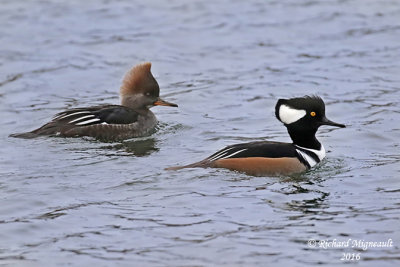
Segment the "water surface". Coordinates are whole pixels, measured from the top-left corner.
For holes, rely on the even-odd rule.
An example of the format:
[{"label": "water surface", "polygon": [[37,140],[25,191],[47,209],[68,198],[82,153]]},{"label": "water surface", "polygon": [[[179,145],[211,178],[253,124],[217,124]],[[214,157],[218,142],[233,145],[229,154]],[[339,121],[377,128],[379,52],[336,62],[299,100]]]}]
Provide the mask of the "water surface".
[{"label": "water surface", "polygon": [[[2,0],[0,6],[0,219],[0,264],[14,266],[89,266],[242,266],[343,264],[342,253],[360,253],[361,259],[350,263],[365,266],[398,266],[400,259],[400,156],[399,152],[400,136],[400,3],[396,1],[353,0],[308,1],[147,1],[142,3],[129,1],[21,1]],[[321,128],[318,137],[327,150],[327,158],[311,172],[291,177],[254,177],[226,170],[204,169],[187,169],[176,172],[164,171],[165,167],[197,161],[230,144],[261,140],[290,141],[285,128],[274,118],[274,106],[278,98],[299,96],[316,93],[326,101],[328,118],[348,126],[344,129]],[[54,114],[67,108],[107,103],[117,104],[121,78],[128,67],[143,61],[151,61],[164,98],[179,104],[179,109],[156,107],[155,112],[160,121],[157,132],[148,137],[116,143],[104,143],[89,139],[40,138],[29,140],[9,138],[8,134],[30,130],[46,122]],[[393,241],[393,247],[363,250],[351,248],[314,248],[307,245],[309,240],[338,240]]]}]

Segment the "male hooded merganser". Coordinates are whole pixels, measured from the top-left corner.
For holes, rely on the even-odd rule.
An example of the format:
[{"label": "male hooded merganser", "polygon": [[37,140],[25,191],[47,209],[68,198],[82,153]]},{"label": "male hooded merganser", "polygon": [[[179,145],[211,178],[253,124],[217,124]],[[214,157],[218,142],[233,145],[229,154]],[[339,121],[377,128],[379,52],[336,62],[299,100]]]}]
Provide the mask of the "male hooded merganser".
[{"label": "male hooded merganser", "polygon": [[148,109],[155,105],[177,107],[177,105],[163,100],[159,97],[159,86],[151,72],[151,63],[147,62],[135,66],[127,72],[123,80],[120,90],[121,105],[102,105],[83,108],[75,108],[56,114],[50,122],[37,129],[27,133],[17,134],[10,135],[13,137],[32,138],[41,135],[51,135],[67,137],[91,136],[99,139],[112,140],[119,140],[142,136],[147,134],[156,126],[157,120],[155,115]]},{"label": "male hooded merganser", "polygon": [[313,167],[325,157],[325,150],[322,144],[316,139],[315,135],[318,129],[322,125],[330,125],[344,128],[345,125],[333,122],[327,119],[325,115],[325,105],[322,99],[316,96],[305,96],[305,97],[286,99],[279,99],[275,108],[275,116],[286,126],[293,143],[286,143],[265,141],[237,144],[229,146],[215,153],[202,161],[188,165],[169,168],[167,170],[177,170],[183,168],[207,167],[222,168],[244,172],[251,175],[287,175],[302,172],[308,170]]}]

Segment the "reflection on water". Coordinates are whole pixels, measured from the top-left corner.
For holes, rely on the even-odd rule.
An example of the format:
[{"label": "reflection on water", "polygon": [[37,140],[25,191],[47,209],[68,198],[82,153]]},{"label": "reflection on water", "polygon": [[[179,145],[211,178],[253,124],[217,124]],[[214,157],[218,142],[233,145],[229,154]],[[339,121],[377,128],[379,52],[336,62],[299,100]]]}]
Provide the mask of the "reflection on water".
[{"label": "reflection on water", "polygon": [[128,153],[129,154],[136,156],[147,156],[154,152],[160,151],[158,150],[160,149],[156,147],[156,139],[154,138],[148,137],[150,138],[144,138],[146,139],[141,138],[138,140],[135,139],[122,141],[119,143],[100,147],[100,149],[109,150],[114,150],[118,151],[122,150]]},{"label": "reflection on water", "polygon": [[[398,151],[399,146],[400,52],[400,2],[387,0],[321,1],[157,1],[135,2],[129,1],[20,1],[2,0],[0,7],[0,140],[0,263],[13,266],[85,266],[95,264],[101,266],[164,266],[254,266],[277,265],[300,266],[352,263],[339,260],[342,253],[361,253],[360,266],[397,266],[400,260],[399,193],[400,157]],[[290,142],[286,129],[273,116],[276,99],[317,93],[325,100],[328,118],[348,125],[346,129],[320,129],[318,137],[327,150],[327,158],[311,171],[288,177],[255,177],[220,169],[189,169],[173,172],[163,169],[177,164],[195,162],[230,144],[264,140]],[[152,108],[160,122],[158,130],[147,137],[110,143],[84,138],[39,138],[27,140],[8,138],[9,134],[29,130],[43,124],[54,114],[67,108],[119,103],[117,94],[122,76],[129,67],[142,61],[153,61],[152,71],[160,86],[161,96],[180,104],[178,109]],[[361,252],[355,249],[324,249],[308,247],[308,240],[348,240],[380,241],[393,239],[394,247],[369,249]]]}]

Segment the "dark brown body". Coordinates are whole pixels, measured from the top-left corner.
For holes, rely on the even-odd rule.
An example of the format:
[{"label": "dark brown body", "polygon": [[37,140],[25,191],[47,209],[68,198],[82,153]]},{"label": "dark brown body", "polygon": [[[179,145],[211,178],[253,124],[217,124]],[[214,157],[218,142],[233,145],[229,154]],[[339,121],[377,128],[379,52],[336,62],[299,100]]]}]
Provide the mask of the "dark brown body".
[{"label": "dark brown body", "polygon": [[65,111],[58,114],[48,123],[37,129],[27,133],[17,134],[10,135],[13,137],[26,138],[32,138],[43,135],[66,137],[77,137],[88,136],[104,140],[120,140],[143,136],[147,135],[152,132],[158,122],[150,108],[157,105],[177,107],[177,105],[160,99],[159,94],[159,87],[157,82],[151,73],[151,63],[147,62],[135,66],[127,72],[124,78],[120,89],[121,105],[104,105],[81,108],[76,108]]},{"label": "dark brown body", "polygon": [[76,125],[58,121],[52,121],[31,132],[11,135],[12,137],[27,138],[32,138],[43,135],[65,137],[80,137],[87,136],[102,140],[121,140],[144,136],[152,132],[157,123],[157,120],[154,114],[149,110],[143,114],[139,115],[136,122],[128,124],[97,124],[85,126],[76,126]]}]

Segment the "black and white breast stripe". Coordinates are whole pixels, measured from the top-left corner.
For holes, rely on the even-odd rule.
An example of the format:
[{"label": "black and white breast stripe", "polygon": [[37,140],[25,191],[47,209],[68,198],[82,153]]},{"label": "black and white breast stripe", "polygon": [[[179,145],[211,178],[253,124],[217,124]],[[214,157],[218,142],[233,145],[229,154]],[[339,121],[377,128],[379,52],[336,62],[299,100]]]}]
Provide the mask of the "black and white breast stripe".
[{"label": "black and white breast stripe", "polygon": [[80,108],[68,110],[64,112],[58,114],[54,117],[52,121],[56,122],[72,124],[76,126],[87,126],[97,124],[128,124],[136,122],[139,114],[135,111],[129,108],[123,106],[113,105],[106,105],[104,106],[100,106],[85,108]]},{"label": "black and white breast stripe", "polygon": [[310,168],[314,167],[317,163],[318,163],[324,158],[326,154],[324,146],[321,143],[321,149],[319,150],[306,148],[295,145],[296,149],[296,151],[301,158],[303,162],[305,162],[308,166]]}]

